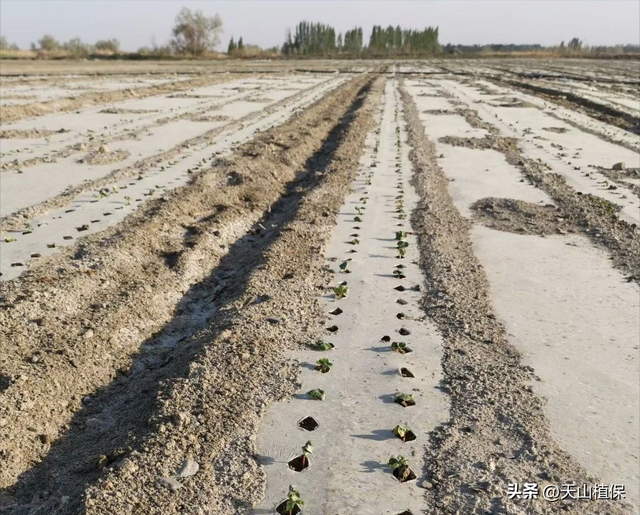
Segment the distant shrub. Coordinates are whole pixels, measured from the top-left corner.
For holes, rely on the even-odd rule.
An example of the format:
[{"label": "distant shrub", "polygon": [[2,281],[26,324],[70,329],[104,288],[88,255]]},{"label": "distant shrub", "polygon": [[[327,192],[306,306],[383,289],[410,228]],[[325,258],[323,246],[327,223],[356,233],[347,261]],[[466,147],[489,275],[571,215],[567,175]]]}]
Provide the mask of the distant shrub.
[{"label": "distant shrub", "polygon": [[60,49],[60,43],[51,35],[47,34],[38,40],[38,48],[43,51],[48,52],[54,51]]},{"label": "distant shrub", "polygon": [[94,48],[90,45],[83,43],[80,38],[74,38],[64,43],[63,48],[67,53],[69,57],[74,58],[86,58],[89,54],[93,52]]},{"label": "distant shrub", "polygon": [[116,39],[110,39],[106,40],[99,40],[95,43],[95,47],[97,51],[101,52],[105,52],[115,54],[119,53],[120,46],[120,42]]}]

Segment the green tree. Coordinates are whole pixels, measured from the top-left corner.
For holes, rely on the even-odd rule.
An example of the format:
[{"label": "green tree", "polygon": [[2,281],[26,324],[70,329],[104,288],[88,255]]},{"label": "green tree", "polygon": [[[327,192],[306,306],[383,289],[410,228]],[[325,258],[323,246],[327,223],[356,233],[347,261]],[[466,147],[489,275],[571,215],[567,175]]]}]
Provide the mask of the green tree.
[{"label": "green tree", "polygon": [[293,38],[289,29],[287,32],[286,39],[281,50],[287,55],[292,55],[296,54],[305,55],[325,55],[334,53],[336,49],[336,34],[334,29],[327,25],[302,21],[296,27]]},{"label": "green tree", "polygon": [[234,52],[237,48],[237,46],[235,42],[233,37],[232,36],[229,42],[227,53],[230,55],[234,53]]},{"label": "green tree", "polygon": [[220,36],[222,32],[222,21],[219,15],[207,16],[200,11],[193,12],[189,9],[185,7],[180,11],[175,20],[175,24],[173,30],[173,39],[170,43],[177,53],[195,56],[202,56],[206,51],[211,50],[220,42]]},{"label": "green tree", "polygon": [[583,45],[583,43],[579,38],[575,37],[573,38],[572,38],[568,44],[568,47],[570,50],[577,51],[581,49]]},{"label": "green tree", "polygon": [[244,49],[244,44],[243,39],[241,36],[238,41],[238,45],[237,46],[239,51],[245,50]]},{"label": "green tree", "polygon": [[362,28],[355,28],[350,30],[345,33],[344,44],[344,50],[350,54],[359,54],[362,49]]}]

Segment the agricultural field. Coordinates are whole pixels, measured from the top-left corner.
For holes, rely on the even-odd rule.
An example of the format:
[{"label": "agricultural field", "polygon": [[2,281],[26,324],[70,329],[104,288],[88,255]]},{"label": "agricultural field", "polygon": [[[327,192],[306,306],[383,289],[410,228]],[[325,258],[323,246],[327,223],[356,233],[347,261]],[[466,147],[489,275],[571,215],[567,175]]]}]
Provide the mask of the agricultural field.
[{"label": "agricultural field", "polygon": [[[13,515],[254,514],[358,515],[479,514],[636,514],[640,508],[640,71],[636,61],[559,59],[433,59],[409,61],[341,60],[185,62],[3,62],[0,77],[0,513]],[[551,501],[542,498],[543,489],[555,485],[566,493]],[[537,499],[516,493],[534,482],[541,491]]]}]

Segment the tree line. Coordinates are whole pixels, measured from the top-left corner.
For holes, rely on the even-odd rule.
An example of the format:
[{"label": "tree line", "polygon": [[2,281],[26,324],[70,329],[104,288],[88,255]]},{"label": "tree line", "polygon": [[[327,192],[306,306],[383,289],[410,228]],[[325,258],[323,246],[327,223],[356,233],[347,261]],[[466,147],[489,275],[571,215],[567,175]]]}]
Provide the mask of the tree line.
[{"label": "tree line", "polygon": [[434,55],[440,51],[440,46],[438,40],[438,27],[428,27],[422,30],[403,29],[399,26],[395,27],[389,26],[385,28],[377,25],[373,27],[369,40],[368,46],[364,45],[362,28],[358,27],[336,35],[335,29],[329,25],[302,21],[295,28],[293,33],[288,29],[280,52],[287,56],[328,56],[341,55],[360,56],[423,56]]},{"label": "tree line", "polygon": [[[588,47],[578,38],[573,38],[556,46],[546,47],[539,45],[439,45],[439,27],[427,27],[421,30],[407,29],[397,26],[373,26],[366,46],[361,26],[340,33],[328,24],[300,21],[292,31],[287,29],[283,46],[264,50],[256,45],[247,44],[241,36],[237,41],[232,36],[227,47],[227,54],[232,57],[307,57],[427,57],[435,55],[470,55],[482,53],[549,53],[572,56],[592,54],[636,54],[640,52],[639,45],[620,45],[613,47]],[[202,58],[215,53],[215,47],[219,44],[223,30],[223,22],[217,14],[210,16],[184,7],[176,16],[172,30],[172,37],[166,44],[158,46],[154,41],[150,47],[141,47],[137,52],[121,53],[118,39],[103,39],[89,45],[76,37],[61,43],[53,35],[45,35],[31,45],[31,51],[42,58],[61,57],[77,58],[114,56],[129,58],[148,58],[183,57]],[[12,52],[21,52],[17,45],[9,43],[4,35],[0,39],[0,50],[3,56],[10,56]]]}]

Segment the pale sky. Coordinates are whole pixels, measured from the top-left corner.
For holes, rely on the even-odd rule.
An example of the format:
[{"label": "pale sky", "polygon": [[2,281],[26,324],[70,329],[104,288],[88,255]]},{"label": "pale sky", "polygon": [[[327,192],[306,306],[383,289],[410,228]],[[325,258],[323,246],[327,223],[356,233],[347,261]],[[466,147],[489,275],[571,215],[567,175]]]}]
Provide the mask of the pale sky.
[{"label": "pale sky", "polygon": [[160,46],[169,40],[175,15],[184,6],[211,14],[218,13],[223,19],[224,31],[220,48],[225,50],[229,38],[243,36],[245,43],[254,43],[266,48],[282,44],[286,29],[303,20],[327,23],[342,31],[358,26],[363,28],[366,43],[373,25],[400,25],[407,28],[440,27],[440,43],[468,44],[511,43],[554,45],[577,36],[590,45],[640,44],[640,0],[346,0],[35,0],[0,0],[0,32],[10,42],[25,48],[48,32],[63,42],[76,36],[89,43],[102,39],[115,38],[120,40],[122,49],[133,51],[142,46],[149,46],[153,37]]}]

